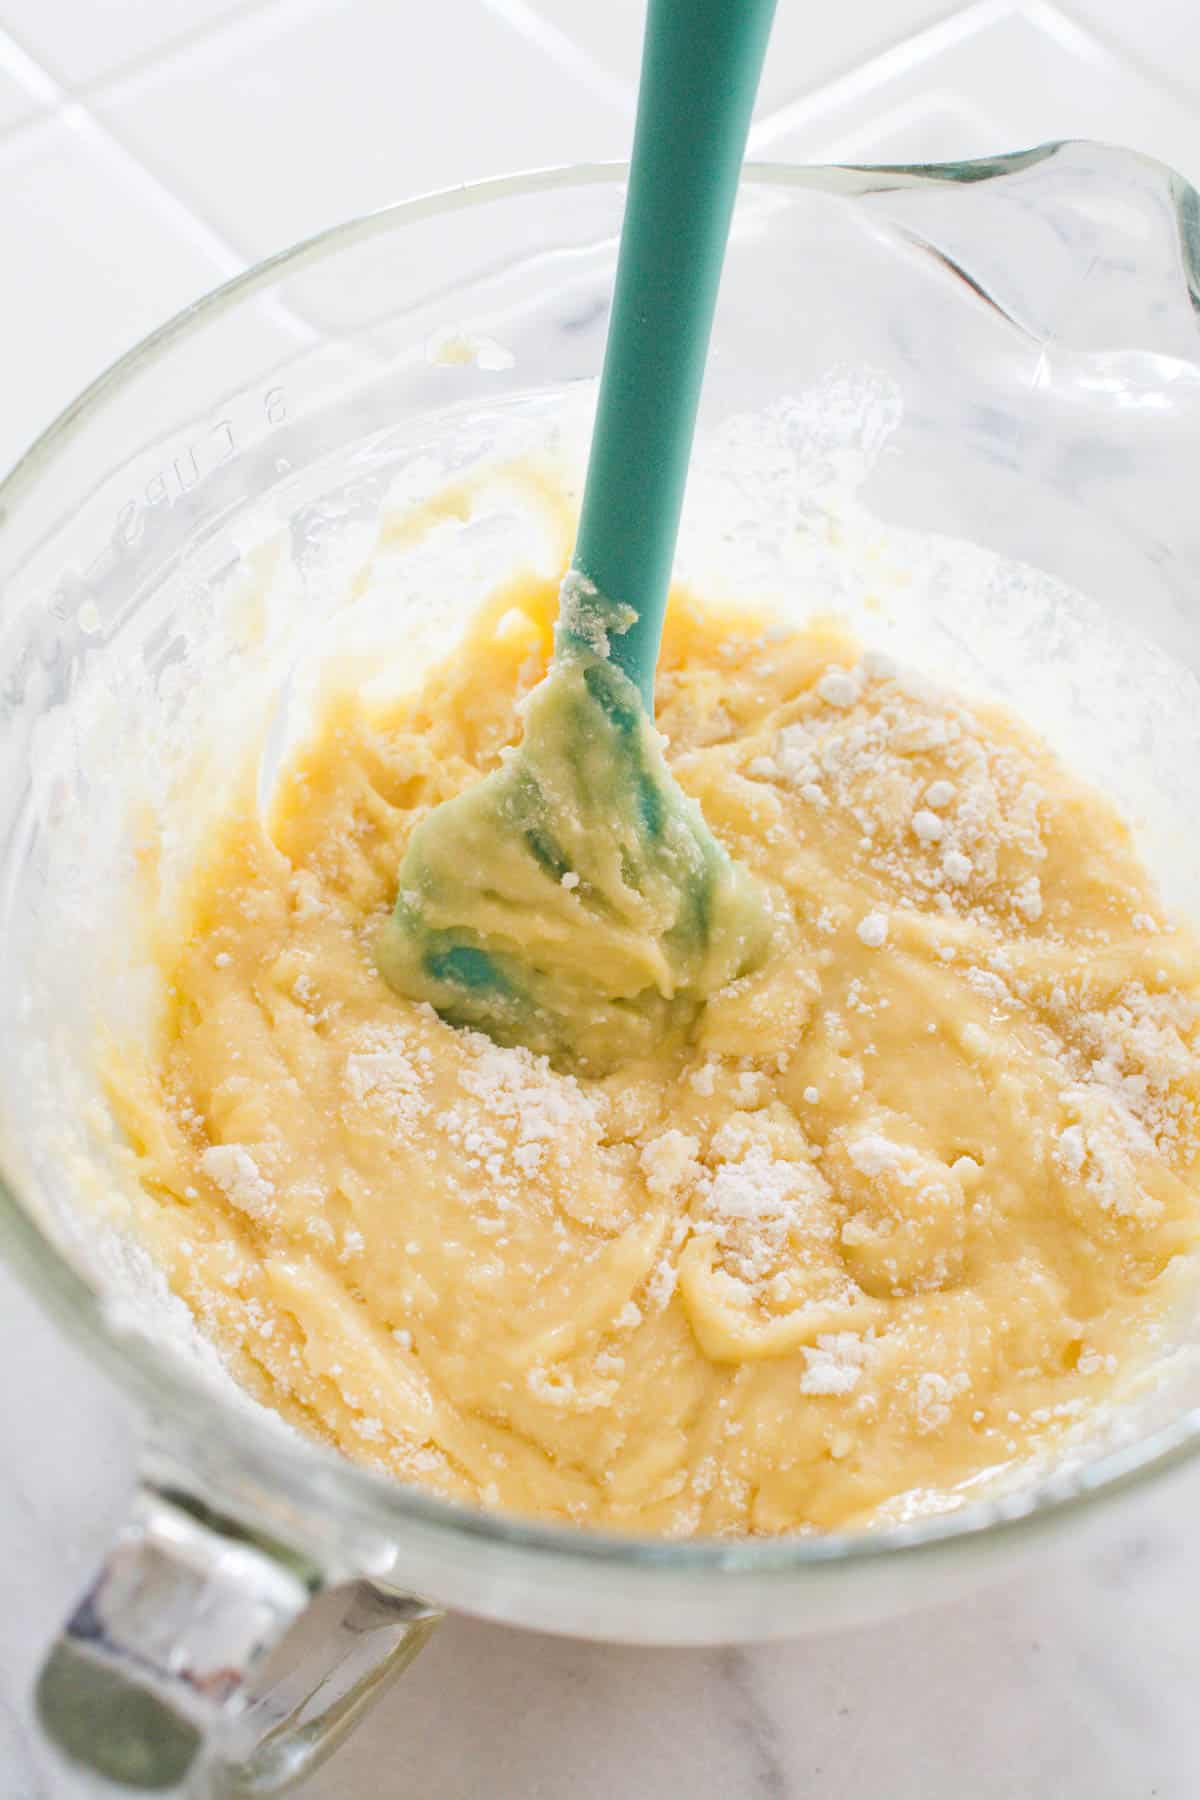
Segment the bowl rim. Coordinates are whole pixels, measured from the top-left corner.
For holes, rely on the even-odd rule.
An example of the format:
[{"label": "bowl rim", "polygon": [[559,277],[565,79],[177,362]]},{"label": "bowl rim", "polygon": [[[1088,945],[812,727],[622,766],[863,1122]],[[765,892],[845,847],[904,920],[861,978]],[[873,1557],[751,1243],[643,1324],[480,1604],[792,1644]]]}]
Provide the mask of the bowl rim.
[{"label": "bowl rim", "polygon": [[[1053,1469],[1012,1493],[980,1496],[948,1511],[867,1530],[761,1537],[668,1539],[561,1525],[469,1507],[356,1464],[326,1446],[287,1431],[248,1430],[250,1415],[234,1407],[179,1354],[126,1324],[27,1212],[5,1170],[0,1146],[0,1235],[6,1260],[49,1316],[98,1361],[117,1386],[167,1425],[163,1436],[202,1480],[206,1449],[216,1445],[241,1473],[308,1512],[328,1498],[342,1519],[395,1536],[410,1527],[444,1540],[466,1539],[580,1565],[612,1564],[677,1576],[722,1573],[777,1582],[834,1565],[870,1565],[1035,1535],[1038,1528],[1074,1517],[1098,1501],[1126,1494],[1191,1461],[1200,1451],[1200,1405],[1144,1437],[1114,1444],[1089,1462]],[[329,227],[251,266],[181,310],[107,367],[43,431],[0,483],[0,532],[22,502],[52,470],[55,458],[106,404],[175,345],[279,278],[424,219],[560,188],[624,183],[629,165],[616,161],[551,167],[478,181],[397,202]],[[853,200],[880,191],[999,180],[1062,155],[1093,154],[1155,172],[1168,192],[1179,222],[1184,278],[1200,309],[1200,197],[1176,172],[1140,153],[1065,139],[1008,155],[957,163],[817,165],[748,161],[742,185],[815,189]]]}]

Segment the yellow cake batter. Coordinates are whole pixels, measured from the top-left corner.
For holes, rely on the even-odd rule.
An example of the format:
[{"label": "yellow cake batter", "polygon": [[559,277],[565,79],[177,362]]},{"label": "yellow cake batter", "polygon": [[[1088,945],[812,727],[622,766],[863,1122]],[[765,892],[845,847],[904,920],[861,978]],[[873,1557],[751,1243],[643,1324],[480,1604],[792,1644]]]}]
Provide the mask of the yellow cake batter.
[{"label": "yellow cake batter", "polygon": [[1143,1354],[1190,1274],[1197,1238],[1200,947],[1166,919],[1118,818],[1009,716],[921,687],[827,629],[767,629],[676,597],[662,657],[657,710],[674,775],[770,899],[773,939],[764,966],[714,996],[692,1032],[601,1078],[558,1071],[544,1059],[455,1028],[389,989],[375,962],[404,847],[419,817],[493,767],[520,732],[519,704],[545,670],[556,587],[531,581],[498,597],[468,643],[409,701],[380,716],[342,700],[284,778],[268,835],[255,813],[253,776],[195,878],[189,930],[168,958],[170,1009],[155,1056],[114,1053],[109,1082],[145,1197],[141,1229],[176,1287],[252,1393],[351,1456],[452,1497],[562,1520],[666,1534],[836,1528],[931,1505],[1074,1427]]}]

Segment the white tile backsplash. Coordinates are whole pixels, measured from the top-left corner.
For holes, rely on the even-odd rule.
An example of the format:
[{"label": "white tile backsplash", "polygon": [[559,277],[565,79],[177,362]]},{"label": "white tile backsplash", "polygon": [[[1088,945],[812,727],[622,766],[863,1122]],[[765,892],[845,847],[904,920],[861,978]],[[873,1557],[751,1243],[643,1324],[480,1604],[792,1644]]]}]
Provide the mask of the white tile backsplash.
[{"label": "white tile backsplash", "polygon": [[[955,9],[955,0],[848,0],[843,4],[812,5],[809,0],[779,0],[757,108],[759,117],[846,72],[860,61]],[[534,0],[532,4],[546,17],[582,42],[602,65],[619,74],[633,92],[637,84],[645,0]]]},{"label": "white tile backsplash", "polygon": [[[643,0],[437,0],[414,31],[411,0],[89,0],[0,0],[0,221],[17,220],[22,281],[0,284],[0,343],[22,347],[0,365],[0,450],[7,453],[116,347],[217,277],[335,220],[413,193],[509,169],[627,154]],[[1178,98],[1200,70],[1200,9],[1177,0],[1145,0],[1135,27],[1116,0],[1069,0],[1081,20],[1095,19],[1098,36],[1044,0],[874,0],[813,10],[798,0],[781,0],[752,152],[773,157],[920,160],[969,157],[1061,135],[1096,135],[1127,142],[1200,174],[1200,111]],[[111,133],[92,164],[80,148],[89,116]],[[68,105],[72,122],[47,130],[45,117]]]},{"label": "white tile backsplash", "polygon": [[264,254],[333,222],[409,195],[486,175],[570,160],[615,157],[626,150],[630,122],[621,110],[576,80],[475,0],[442,0],[424,9],[422,34],[414,38],[410,10],[390,0],[290,0],[255,13],[153,71],[97,96],[97,110],[140,156],[250,257]]},{"label": "white tile backsplash", "polygon": [[57,97],[56,85],[11,37],[0,28],[0,134],[44,111]]},{"label": "white tile backsplash", "polygon": [[1200,105],[1200,13],[1195,0],[1109,0],[1068,0],[1064,10],[1123,54],[1131,65],[1144,71],[1159,83]]},{"label": "white tile backsplash", "polygon": [[843,81],[787,109],[757,128],[753,148],[757,155],[806,160],[954,160],[1024,148],[1056,138],[1089,137],[1126,145],[1160,158],[1200,182],[1200,109],[1189,108],[1137,71],[1057,10],[1035,3],[1017,10],[985,5],[970,9],[948,28],[931,32],[921,54],[884,55]]},{"label": "white tile backsplash", "polygon": [[69,113],[0,139],[0,239],[10,254],[0,292],[0,469],[4,469],[95,374],[173,312],[216,283],[227,273],[195,237],[186,218],[176,218],[145,178],[132,171],[85,117]]},{"label": "white tile backsplash", "polygon": [[[832,161],[855,162],[935,163],[940,161],[969,159],[994,153],[998,145],[1006,143],[1003,124],[995,111],[952,90],[931,90],[904,98],[897,104],[871,108],[868,117],[831,138],[817,137],[822,158]],[[782,149],[772,143],[770,154],[796,155],[790,139],[784,139]]]},{"label": "white tile backsplash", "polygon": [[239,0],[11,0],[0,13],[19,41],[65,85],[77,89],[163,49],[177,40],[195,36],[210,24],[239,10]]}]

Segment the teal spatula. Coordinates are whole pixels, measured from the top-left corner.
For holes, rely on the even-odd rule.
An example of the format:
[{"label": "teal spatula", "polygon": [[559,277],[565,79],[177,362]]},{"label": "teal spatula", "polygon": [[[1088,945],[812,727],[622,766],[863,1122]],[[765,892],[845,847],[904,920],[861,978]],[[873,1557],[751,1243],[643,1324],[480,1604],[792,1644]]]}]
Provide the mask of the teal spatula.
[{"label": "teal spatula", "polygon": [[649,1051],[664,1034],[687,1030],[706,997],[762,960],[770,928],[765,903],[749,875],[729,858],[668,771],[652,721],[654,673],[713,313],[743,152],[776,0],[649,0],[632,165],[609,332],[576,549],[562,589],[552,668],[527,705],[523,740],[498,770],[428,815],[413,832],[401,864],[397,905],[380,943],[380,967],[398,992],[430,1001],[444,1018],[587,1068],[607,1068]]}]

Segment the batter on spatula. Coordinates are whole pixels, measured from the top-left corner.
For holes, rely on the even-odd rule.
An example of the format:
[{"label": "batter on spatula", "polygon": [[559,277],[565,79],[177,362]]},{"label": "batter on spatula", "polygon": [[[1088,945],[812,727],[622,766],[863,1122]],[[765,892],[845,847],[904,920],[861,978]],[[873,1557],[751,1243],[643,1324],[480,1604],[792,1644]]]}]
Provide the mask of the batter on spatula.
[{"label": "batter on spatula", "polygon": [[633,683],[606,658],[584,650],[557,658],[525,706],[522,738],[496,771],[422,818],[406,847],[399,875],[399,901],[379,943],[379,966],[400,995],[427,1000],[452,1024],[475,1026],[495,1040],[547,1053],[558,1064],[600,1074],[693,1031],[698,1011],[713,993],[762,962],[770,929],[765,897],[709,830],[700,807],[672,781],[659,738]]},{"label": "batter on spatula", "polygon": [[[1200,947],[1165,916],[1121,821],[1009,715],[911,682],[830,629],[785,630],[674,598],[655,696],[670,771],[767,905],[770,937],[752,971],[719,987],[692,1018],[601,1075],[574,1070],[451,1024],[390,988],[376,961],[406,846],[428,811],[499,767],[549,661],[556,584],[531,582],[501,594],[457,653],[405,703],[372,715],[352,696],[334,704],[283,777],[269,830],[258,819],[253,772],[194,879],[190,925],[166,960],[171,1003],[158,1046],[110,1058],[109,1085],[140,1181],[140,1228],[176,1288],[252,1394],[348,1455],[450,1497],[558,1520],[671,1535],[833,1529],[938,1506],[1075,1431],[1145,1357],[1196,1270]],[[559,872],[564,956],[575,917]]]}]

